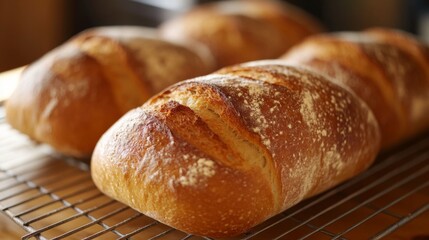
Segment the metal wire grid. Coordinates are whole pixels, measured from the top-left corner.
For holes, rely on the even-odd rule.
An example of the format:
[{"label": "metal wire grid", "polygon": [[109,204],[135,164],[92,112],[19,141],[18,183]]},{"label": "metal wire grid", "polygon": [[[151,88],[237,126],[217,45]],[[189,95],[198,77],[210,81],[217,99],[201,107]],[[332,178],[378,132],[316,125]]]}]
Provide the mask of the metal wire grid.
[{"label": "metal wire grid", "polygon": [[[147,217],[105,196],[96,189],[91,180],[87,164],[57,155],[44,145],[36,145],[11,128],[0,118],[0,207],[3,212],[21,226],[28,232],[22,239],[195,239],[208,239],[187,234],[169,227]],[[359,176],[323,194],[308,200],[270,219],[239,238],[246,239],[381,239],[423,213],[429,210],[429,135],[420,140],[400,150],[381,157],[375,166]]]}]

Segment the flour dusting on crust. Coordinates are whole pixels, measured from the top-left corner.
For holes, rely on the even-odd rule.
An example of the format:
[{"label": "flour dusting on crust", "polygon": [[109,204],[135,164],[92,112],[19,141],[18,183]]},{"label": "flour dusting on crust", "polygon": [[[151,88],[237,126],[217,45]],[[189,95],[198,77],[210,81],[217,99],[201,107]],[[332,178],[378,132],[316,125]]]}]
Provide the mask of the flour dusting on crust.
[{"label": "flour dusting on crust", "polygon": [[216,171],[215,170],[215,164],[212,160],[205,158],[199,158],[195,163],[190,166],[186,170],[180,169],[180,175],[181,175],[178,180],[181,185],[184,186],[195,186],[200,182],[205,180],[215,175]]},{"label": "flour dusting on crust", "polygon": [[315,108],[314,110],[314,106],[312,94],[308,91],[304,91],[302,95],[302,103],[300,108],[300,112],[302,115],[307,125],[310,126],[317,125],[318,123]]}]

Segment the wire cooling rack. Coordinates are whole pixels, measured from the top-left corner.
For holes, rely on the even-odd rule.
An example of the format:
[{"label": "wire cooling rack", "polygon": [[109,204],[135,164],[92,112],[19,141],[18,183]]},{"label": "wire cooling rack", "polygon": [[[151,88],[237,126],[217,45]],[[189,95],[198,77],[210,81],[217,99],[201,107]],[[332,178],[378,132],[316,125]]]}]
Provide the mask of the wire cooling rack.
[{"label": "wire cooling rack", "polygon": [[[104,195],[96,189],[92,182],[87,164],[76,160],[55,154],[48,146],[33,143],[23,135],[12,129],[4,120],[4,115],[0,108],[0,211],[28,232],[21,239],[208,239],[187,234],[158,222]],[[379,239],[386,236],[397,239],[426,239],[429,235],[429,133],[425,136],[396,150],[379,157],[375,165],[367,171],[355,178],[329,191],[308,200],[270,219],[237,239]]]}]

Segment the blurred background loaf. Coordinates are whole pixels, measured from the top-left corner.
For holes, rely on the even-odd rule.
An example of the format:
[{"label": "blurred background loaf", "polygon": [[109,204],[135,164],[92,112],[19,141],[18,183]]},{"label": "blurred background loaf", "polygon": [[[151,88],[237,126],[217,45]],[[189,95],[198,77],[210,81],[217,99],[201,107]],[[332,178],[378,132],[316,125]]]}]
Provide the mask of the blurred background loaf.
[{"label": "blurred background loaf", "polygon": [[207,46],[212,55],[218,68],[253,60],[278,58],[292,46],[300,42],[307,37],[321,32],[323,27],[311,16],[296,7],[277,1],[243,0],[236,1],[222,1],[202,5],[176,18],[170,20],[160,26],[160,33],[163,38],[176,42],[189,43],[196,42]]},{"label": "blurred background loaf", "polygon": [[382,133],[382,147],[386,149],[399,144],[405,140],[417,135],[429,127],[429,106],[428,102],[429,96],[429,72],[428,47],[415,39],[413,36],[401,31],[376,28],[372,28],[362,32],[342,32],[330,34],[326,34],[310,37],[301,43],[295,46],[282,57],[287,63],[310,68],[323,74],[331,76],[334,81],[350,88],[369,105],[378,120]]},{"label": "blurred background loaf", "polygon": [[[20,0],[16,1],[0,0],[0,53],[0,71],[3,71],[28,64],[76,34],[87,28],[106,25],[139,25],[155,27],[165,20],[173,18],[198,4],[212,2],[208,0],[113,0],[109,1],[97,0],[88,1],[84,0],[43,0],[35,2]],[[328,31],[359,30],[375,26],[398,28],[418,35],[424,39],[429,39],[428,23],[429,3],[424,0],[350,0],[346,1],[338,0],[283,0],[282,2],[290,3],[299,7],[312,15],[322,23]],[[31,38],[31,44],[27,43]]]},{"label": "blurred background loaf", "polygon": [[128,111],[143,104],[146,100],[166,87],[179,81],[209,73],[213,70],[208,62],[197,53],[187,48],[157,39],[152,29],[128,26],[95,28],[84,31],[62,45],[49,52],[26,68],[22,73],[16,89],[6,103],[6,114],[8,122],[15,128],[37,141],[49,144],[61,153],[78,157],[89,157],[99,138],[116,120]]}]

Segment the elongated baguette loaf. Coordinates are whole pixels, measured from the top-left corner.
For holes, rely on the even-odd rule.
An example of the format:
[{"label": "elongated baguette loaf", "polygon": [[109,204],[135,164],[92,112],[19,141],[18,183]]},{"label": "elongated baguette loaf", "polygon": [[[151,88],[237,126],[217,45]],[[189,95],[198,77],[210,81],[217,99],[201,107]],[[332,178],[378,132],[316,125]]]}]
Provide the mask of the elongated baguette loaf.
[{"label": "elongated baguette loaf", "polygon": [[380,29],[371,29],[357,34],[351,32],[321,35],[309,38],[301,44],[297,45],[282,58],[289,64],[300,66],[305,66],[320,73],[331,76],[333,80],[349,87],[371,107],[381,127],[383,148],[389,148],[421,132],[429,127],[429,52],[427,47],[408,34],[396,30]]},{"label": "elongated baguette loaf", "polygon": [[91,169],[94,182],[101,191],[141,212],[171,226],[190,233],[213,237],[232,236],[243,232],[304,199],[310,197],[360,173],[372,163],[379,149],[380,137],[378,124],[368,106],[351,92],[333,83],[321,75],[296,67],[285,66],[281,61],[276,63],[256,62],[224,69],[217,73],[175,84],[140,107],[129,112],[110,128],[99,141],[93,155]]},{"label": "elongated baguette loaf", "polygon": [[18,86],[6,105],[6,114],[8,122],[14,127],[38,141],[50,144],[60,152],[77,157],[89,157],[99,138],[113,123],[129,110],[142,104],[150,97],[164,88],[178,81],[205,74],[212,70],[209,62],[205,62],[198,54],[186,48],[153,38],[155,34],[144,28],[138,27],[104,27],[89,30],[80,34],[56,49],[47,54],[27,68],[22,75]]},{"label": "elongated baguette loaf", "polygon": [[275,58],[279,57],[288,49],[310,35],[321,32],[322,28],[318,22],[309,15],[297,8],[280,1],[268,0],[261,1],[257,0],[237,0],[233,1],[222,1],[198,6],[181,16],[172,19],[161,25],[160,33],[165,39],[182,43],[200,43],[208,47],[214,57],[218,68],[253,60]]}]

